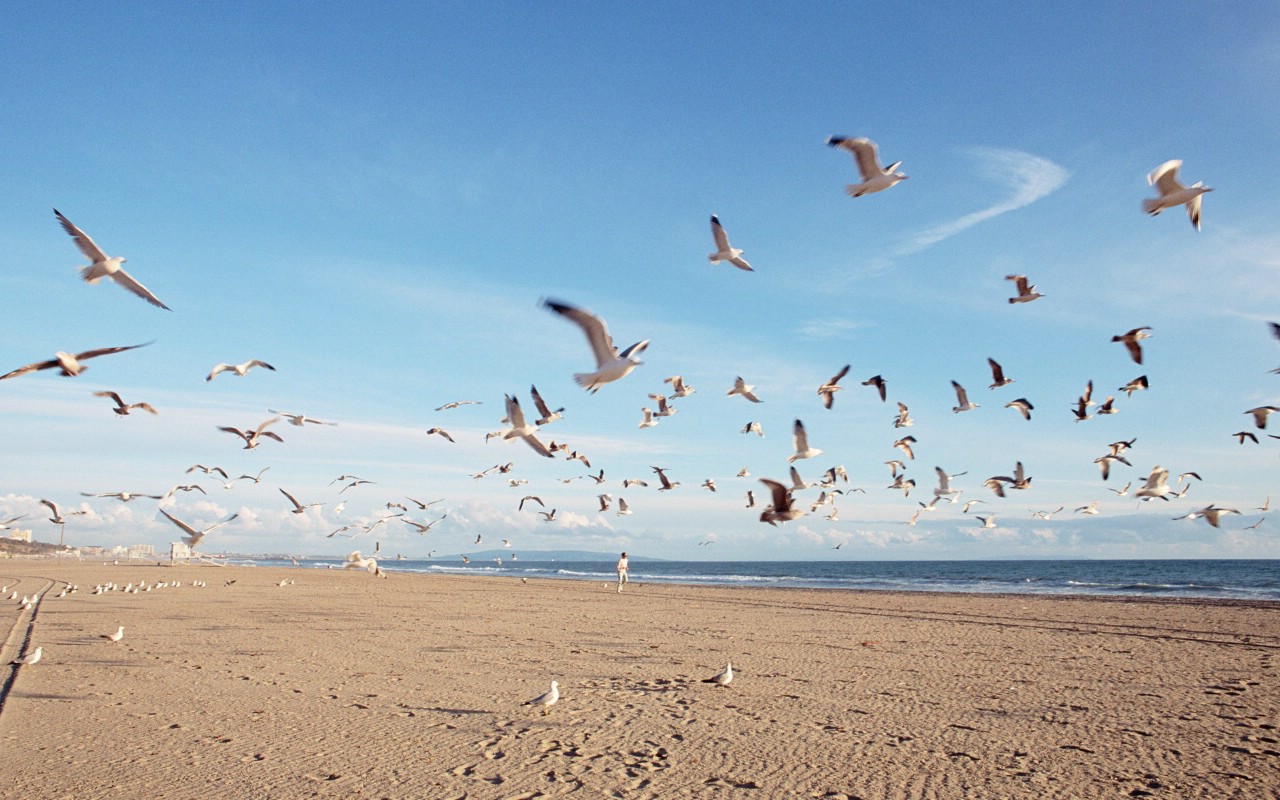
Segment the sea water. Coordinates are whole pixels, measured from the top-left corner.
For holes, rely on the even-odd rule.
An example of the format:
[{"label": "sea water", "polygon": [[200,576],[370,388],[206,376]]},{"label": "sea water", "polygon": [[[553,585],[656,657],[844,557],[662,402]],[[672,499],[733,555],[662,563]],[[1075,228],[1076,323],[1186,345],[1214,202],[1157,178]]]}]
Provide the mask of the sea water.
[{"label": "sea water", "polygon": [[[1078,595],[1108,595],[1280,601],[1280,560],[1006,560],[972,561],[698,561],[638,560],[631,558],[630,581],[726,586],[793,587],[844,590],[871,590]],[[605,581],[614,580],[613,560],[590,561],[488,560],[474,559],[467,565],[453,558],[434,560],[380,560],[381,567],[392,572]],[[341,559],[299,559],[297,566],[313,568],[341,567]],[[254,561],[262,566],[291,564],[288,560],[262,559]]]}]

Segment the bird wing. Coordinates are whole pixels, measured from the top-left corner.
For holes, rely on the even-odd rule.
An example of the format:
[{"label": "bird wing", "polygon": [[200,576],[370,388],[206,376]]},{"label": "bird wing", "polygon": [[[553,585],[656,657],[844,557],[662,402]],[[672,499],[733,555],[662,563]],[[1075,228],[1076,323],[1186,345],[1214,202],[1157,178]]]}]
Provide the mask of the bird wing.
[{"label": "bird wing", "polygon": [[1163,163],[1148,175],[1149,185],[1154,185],[1163,196],[1180,191],[1185,188],[1178,179],[1178,171],[1183,162],[1179,158]]},{"label": "bird wing", "polygon": [[796,453],[806,452],[809,448],[806,431],[801,420],[797,419],[794,424],[793,431],[793,439]]},{"label": "bird wing", "polygon": [[874,142],[866,138],[857,138],[846,141],[845,146],[852,151],[860,173],[864,181],[877,177],[884,173],[878,159],[878,148]]},{"label": "bird wing", "polygon": [[109,256],[102,251],[91,238],[61,214],[58,210],[54,209],[55,214],[62,227],[74,240],[78,248],[86,258],[95,263],[108,260]]},{"label": "bird wing", "polygon": [[79,353],[74,356],[77,361],[82,361],[100,356],[122,352],[146,346],[152,343],[148,342],[142,344],[129,346],[107,347],[90,350]]},{"label": "bird wing", "polygon": [[728,252],[732,249],[726,233],[717,216],[713,214],[710,219],[711,228],[716,248],[719,253]]},{"label": "bird wing", "polygon": [[233,513],[233,514],[201,532],[202,536],[234,520],[238,517],[238,513]]},{"label": "bird wing", "polygon": [[196,530],[186,523],[172,516],[163,509],[157,509],[161,514],[186,533],[197,540],[204,534]]},{"label": "bird wing", "polygon": [[850,369],[850,365],[846,363],[838,372],[838,373],[829,380],[826,385],[833,386],[846,376]]},{"label": "bird wing", "polygon": [[544,306],[577,324],[585,334],[599,367],[619,357],[604,321],[589,311],[552,300],[544,300]]},{"label": "bird wing", "polygon": [[1190,222],[1197,231],[1201,231],[1201,212],[1203,195],[1197,195],[1185,204]]},{"label": "bird wing", "polygon": [[141,298],[146,300],[153,305],[166,310],[171,310],[154,294],[122,268],[110,274],[111,279],[122,287]]},{"label": "bird wing", "polygon": [[552,453],[543,442],[531,434],[520,437],[532,448],[541,455],[545,457],[553,457]]},{"label": "bird wing", "polygon": [[992,358],[988,358],[988,362],[991,368],[993,377],[993,383],[1002,383],[1005,379],[1001,365]]},{"label": "bird wing", "polygon": [[549,417],[552,413],[535,386],[531,386],[531,395],[536,407],[543,418]]},{"label": "bird wing", "polygon": [[278,490],[299,510],[304,507],[297,501],[295,497],[288,492],[282,488]]},{"label": "bird wing", "polygon": [[965,389],[954,380],[951,382],[957,396],[958,404],[961,407],[969,405],[969,403]]},{"label": "bird wing", "polygon": [[257,359],[254,359],[247,362],[244,366],[246,370],[252,367],[262,367],[272,371],[276,371],[276,368],[268,363]]},{"label": "bird wing", "polygon": [[789,510],[792,501],[788,489],[782,484],[776,481],[769,479],[760,479],[762,483],[766,485],[771,494],[773,508],[775,512],[781,512]]},{"label": "bird wing", "polygon": [[517,398],[509,395],[505,395],[506,410],[507,418],[513,428],[518,429],[527,427],[524,415]]}]

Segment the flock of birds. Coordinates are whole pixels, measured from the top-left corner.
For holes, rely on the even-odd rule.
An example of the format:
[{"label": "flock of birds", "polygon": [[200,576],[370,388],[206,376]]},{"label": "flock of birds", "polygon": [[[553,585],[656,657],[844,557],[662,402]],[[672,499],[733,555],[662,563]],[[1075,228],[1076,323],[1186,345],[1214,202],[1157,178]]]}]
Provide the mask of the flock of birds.
[{"label": "flock of birds", "polygon": [[[760,478],[769,499],[758,514],[759,521],[772,525],[789,522],[829,506],[826,520],[837,521],[836,496],[866,490],[848,488],[848,473],[842,464],[829,468],[817,484],[805,481],[794,464],[824,453],[810,443],[803,420],[796,418],[792,427],[793,454],[788,459],[790,481]],[[642,339],[621,350],[615,345],[604,318],[567,302],[546,298],[541,306],[577,327],[586,338],[595,368],[572,376],[590,394],[624,378],[638,368],[650,340]],[[485,436],[509,442],[521,440],[541,458],[556,458],[558,454],[592,468],[588,456],[564,443],[544,438],[547,426],[563,418],[565,408],[552,409],[534,385],[529,394],[539,416],[526,415],[516,394],[505,395],[503,428]],[[107,255],[88,235],[55,209],[55,218],[90,263],[80,269],[83,279],[92,285],[106,278],[159,309],[170,308],[124,268],[125,258]],[[1211,190],[1199,182],[1187,187],[1178,178],[1181,161],[1171,159],[1153,170],[1147,178],[1158,194],[1143,201],[1142,209],[1152,215],[1183,205],[1195,229],[1200,230],[1202,197]],[[901,161],[882,167],[875,142],[865,138],[830,137],[828,145],[850,152],[862,180],[845,188],[855,199],[890,189],[908,177],[899,171]],[[351,538],[372,533],[380,526],[395,523],[423,535],[449,517],[447,512],[430,519],[415,520],[410,511],[424,512],[443,499],[425,502],[406,497],[415,507],[391,499],[372,521],[342,525],[327,535]],[[251,451],[268,442],[284,443],[279,423],[303,428],[336,424],[299,414],[268,409],[269,418],[243,426],[217,426]],[[55,354],[0,375],[0,382],[43,370],[54,370],[70,378],[84,373],[89,360],[145,348],[150,342]],[[641,409],[640,430],[652,428],[678,411],[677,402],[695,393],[681,375],[665,378],[670,389],[648,395],[654,403]],[[1186,495],[1190,473],[1181,475],[1177,489],[1168,485],[1170,471],[1156,465],[1133,495],[1144,500],[1165,500]],[[905,458],[886,461],[892,482],[886,487],[909,497],[917,482],[906,474],[907,463],[914,460],[915,437],[905,434],[892,443]],[[720,219],[712,214],[710,224],[715,251],[707,255],[711,264],[725,263],[744,271],[754,271],[741,249],[733,247]],[[915,525],[921,513],[934,511],[940,501],[957,504],[962,493],[951,481],[962,474],[935,467],[938,483],[929,502],[920,502],[906,525]],[[994,475],[981,482],[997,499],[1030,487],[1032,480],[1019,460],[1009,475]],[[160,507],[158,512],[183,533],[183,541],[194,551],[211,532],[238,519],[236,513],[201,529]],[[126,503],[142,497],[164,503],[180,492],[209,494],[200,483],[179,483],[164,493],[84,492],[85,497],[113,498]],[[1091,380],[1072,408],[1077,422],[1117,412],[1114,394],[1099,404],[1093,400]],[[232,478],[224,467],[196,464],[187,470],[220,481],[226,490],[243,481],[261,484],[265,470]],[[1143,364],[1143,342],[1151,337],[1151,328],[1143,326],[1115,335],[1111,341],[1121,344],[1135,364]],[[259,358],[237,364],[220,363],[209,369],[207,383],[223,373],[245,378],[252,370],[275,371],[275,367]],[[1096,460],[1105,481],[1115,463],[1132,466],[1126,455],[1134,441],[1113,442]],[[823,409],[831,410],[851,367],[847,364],[815,389]],[[1008,304],[1027,304],[1045,297],[1025,275],[1008,275],[1015,291]],[[158,413],[148,402],[127,402],[116,390],[93,393],[111,402],[114,414],[124,417],[135,411]],[[278,486],[290,512],[301,515],[327,504]],[[1178,519],[1204,519],[1216,527],[1223,515],[1242,512],[1209,504]],[[749,403],[761,403],[754,386],[738,375],[725,393]],[[963,385],[953,380],[955,414],[980,408]],[[543,522],[555,523],[558,509],[548,510],[540,495],[523,495],[517,510],[534,503]],[[681,483],[669,477],[670,467],[652,466],[659,492],[675,490]],[[69,516],[86,513],[84,509],[63,513],[52,500],[41,499],[55,525],[65,525]],[[1003,404],[1029,422],[1036,407],[1024,396]],[[345,473],[329,485],[343,484],[338,495],[375,482]],[[1013,383],[996,360],[989,357],[993,391]],[[344,565],[380,573],[376,561],[353,551]],[[894,429],[909,428],[915,423],[906,404],[898,399]],[[1266,429],[1267,417],[1280,408],[1263,406],[1248,410],[1258,430]],[[861,381],[887,403],[887,383],[880,374]],[[1146,374],[1117,389],[1128,396],[1150,388]],[[474,478],[510,474],[515,466],[510,462],[475,473]],[[613,509],[613,492],[597,493],[600,514]],[[474,400],[457,400],[437,407],[437,413],[480,403]],[[452,433],[435,425],[425,433],[455,444]],[[811,487],[821,490],[815,502],[801,502],[796,494]],[[740,432],[764,437],[762,423],[750,420]],[[617,516],[631,515],[634,509],[624,497],[617,497]],[[643,478],[623,479],[622,488],[650,486]],[[983,527],[996,527],[996,515],[975,516]],[[1259,440],[1251,430],[1234,433],[1241,442]],[[719,491],[712,477],[699,484],[710,493]],[[1096,513],[1096,502],[1075,508],[1080,514]],[[605,483],[604,469],[590,476],[598,487]],[[746,507],[757,507],[754,491],[746,491]],[[526,478],[507,477],[511,488],[528,483]],[[346,499],[331,506],[336,518],[345,509]],[[964,504],[963,513],[984,500],[972,499]],[[1032,512],[1036,518],[1047,519],[1055,512]],[[1280,325],[1272,324],[1272,334],[1280,339]],[[746,467],[736,477],[749,477]],[[1127,495],[1128,486],[1113,493]]]}]

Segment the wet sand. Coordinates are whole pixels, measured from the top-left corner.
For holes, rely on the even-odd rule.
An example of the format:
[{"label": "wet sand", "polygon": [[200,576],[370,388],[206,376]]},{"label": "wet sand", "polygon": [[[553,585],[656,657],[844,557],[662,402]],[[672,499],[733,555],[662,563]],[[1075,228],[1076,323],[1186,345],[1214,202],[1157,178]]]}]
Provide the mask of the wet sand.
[{"label": "wet sand", "polygon": [[[6,668],[0,764],[14,798],[156,797],[623,798],[1028,798],[1055,797],[1259,798],[1280,796],[1280,604],[827,591],[632,584],[619,596],[610,583],[395,574],[382,581],[366,573],[295,569],[78,565],[47,561],[0,562],[0,581],[23,595],[49,587],[33,616],[8,600],[3,664],[36,645],[45,648],[39,664]],[[183,585],[135,594],[90,594],[95,584],[176,581]],[[521,703],[546,691],[554,678],[562,698],[547,714]],[[701,682],[732,660],[736,679],[726,688]],[[79,592],[58,599],[61,582],[79,583]],[[121,624],[126,634],[118,644],[102,638]]]}]

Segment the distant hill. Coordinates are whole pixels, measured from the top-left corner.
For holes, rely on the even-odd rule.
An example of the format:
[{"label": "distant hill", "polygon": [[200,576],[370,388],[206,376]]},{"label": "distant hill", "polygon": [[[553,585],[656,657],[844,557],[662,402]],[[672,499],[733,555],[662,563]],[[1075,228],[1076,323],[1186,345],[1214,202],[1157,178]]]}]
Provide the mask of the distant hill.
[{"label": "distant hill", "polygon": [[29,542],[6,538],[0,538],[0,554],[29,556],[34,555],[53,555],[60,551],[58,545],[35,541]]}]

